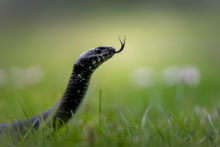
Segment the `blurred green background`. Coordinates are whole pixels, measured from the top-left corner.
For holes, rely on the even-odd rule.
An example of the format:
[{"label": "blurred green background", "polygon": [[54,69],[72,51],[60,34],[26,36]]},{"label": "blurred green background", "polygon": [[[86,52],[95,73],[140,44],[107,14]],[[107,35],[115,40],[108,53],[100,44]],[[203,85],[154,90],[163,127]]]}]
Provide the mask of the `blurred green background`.
[{"label": "blurred green background", "polygon": [[[95,72],[91,80],[88,92],[79,113],[88,117],[92,120],[97,121],[97,118],[93,116],[98,114],[98,94],[99,88],[103,90],[103,114],[115,113],[114,108],[111,104],[116,104],[125,109],[127,109],[137,116],[142,116],[146,108],[151,104],[153,111],[158,112],[154,114],[155,119],[160,119],[160,112],[167,115],[174,112],[194,111],[197,106],[211,110],[219,107],[220,103],[219,99],[220,95],[220,35],[219,2],[215,1],[204,1],[200,0],[188,1],[117,1],[105,2],[97,0],[93,1],[26,1],[4,0],[0,2],[0,15],[1,19],[0,26],[0,60],[1,78],[2,83],[0,87],[0,123],[14,120],[18,118],[24,118],[21,107],[19,103],[19,99],[22,101],[29,115],[33,115],[46,109],[58,101],[64,92],[67,83],[75,60],[80,54],[88,49],[98,46],[105,45],[111,45],[118,49],[120,46],[118,35],[122,38],[126,35],[126,45],[124,51],[105,63],[99,68]],[[162,71],[171,66],[182,67],[189,66],[195,68],[199,73],[199,83],[193,86],[188,85],[183,82],[171,85],[167,85],[163,80]],[[145,85],[139,86],[131,74],[139,69],[149,68],[154,72],[150,76],[143,74],[134,76],[142,78],[149,78],[151,82]]]}]

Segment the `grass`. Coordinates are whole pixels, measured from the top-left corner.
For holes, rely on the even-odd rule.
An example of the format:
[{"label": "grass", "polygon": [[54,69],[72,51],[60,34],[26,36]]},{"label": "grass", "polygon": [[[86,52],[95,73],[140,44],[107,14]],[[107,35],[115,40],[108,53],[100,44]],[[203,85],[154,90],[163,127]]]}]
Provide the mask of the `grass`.
[{"label": "grass", "polygon": [[[79,146],[152,146],[218,146],[219,142],[219,132],[218,127],[220,124],[218,117],[219,110],[217,109],[210,108],[210,110],[198,106],[185,109],[185,105],[183,109],[176,108],[173,112],[162,111],[158,110],[157,106],[154,104],[147,106],[146,110],[142,111],[137,107],[138,111],[135,112],[125,107],[121,108],[115,104],[102,112],[100,112],[101,102],[99,105],[99,112],[96,113],[86,109],[90,108],[84,108],[78,113],[73,118],[68,124],[67,126],[56,132],[52,132],[50,128],[42,128],[33,134],[29,134],[28,139],[22,139],[19,141],[15,141],[18,139],[8,136],[4,136],[0,143],[1,146],[68,146],[72,145]],[[100,117],[102,113],[104,117]]]},{"label": "grass", "polygon": [[[44,126],[33,134],[29,134],[28,139],[22,139],[18,141],[14,136],[3,136],[0,141],[0,146],[77,146],[201,146],[219,146],[220,141],[219,132],[220,121],[219,116],[220,111],[219,90],[220,85],[219,56],[219,20],[215,18],[216,14],[209,12],[195,12],[172,10],[144,10],[129,11],[108,15],[106,11],[101,14],[91,13],[88,17],[83,16],[77,21],[65,20],[61,23],[50,25],[42,24],[38,26],[32,24],[27,28],[19,28],[4,36],[5,41],[0,54],[0,67],[6,70],[8,81],[0,90],[0,123],[26,118],[27,115],[34,115],[45,110],[58,101],[62,95],[69,77],[73,62],[84,49],[105,44],[111,44],[117,47],[120,45],[117,39],[118,33],[126,34],[127,42],[125,50],[121,53],[102,65],[94,74],[90,83],[89,89],[80,108],[69,123],[59,131],[55,132]],[[163,69],[171,65],[183,66],[189,64],[195,65],[201,71],[201,83],[194,87],[185,84],[181,85],[168,86],[163,83],[159,75]],[[36,64],[41,66],[44,71],[44,79],[41,83],[21,88],[13,86],[13,78],[9,70],[14,66],[29,67]],[[144,88],[139,87],[130,82],[130,75],[136,68],[149,66],[155,70],[153,83],[149,86]],[[22,106],[15,100],[17,95],[21,98]]]}]

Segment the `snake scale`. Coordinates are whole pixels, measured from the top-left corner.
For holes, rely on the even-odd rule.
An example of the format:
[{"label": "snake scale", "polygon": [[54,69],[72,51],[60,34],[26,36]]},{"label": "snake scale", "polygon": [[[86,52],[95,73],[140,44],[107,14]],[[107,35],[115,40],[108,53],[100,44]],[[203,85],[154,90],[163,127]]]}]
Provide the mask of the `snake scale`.
[{"label": "snake scale", "polygon": [[[53,106],[46,111],[40,114],[33,116],[28,119],[8,123],[0,125],[0,134],[7,131],[18,132],[22,134],[26,133],[28,129],[33,129],[37,130],[40,126],[43,119],[44,122],[50,118],[49,122],[52,124],[53,128],[60,128],[70,120],[72,116],[76,111],[83,99],[85,95],[88,88],[89,82],[92,75],[96,68],[100,66],[104,62],[111,58],[115,54],[120,52],[124,49],[125,43],[125,38],[123,42],[119,39],[121,44],[121,48],[117,51],[114,47],[110,46],[102,46],[90,49],[86,51],[79,56],[74,63],[72,72],[66,89],[61,99],[58,104]],[[52,117],[48,116],[52,115]]]}]

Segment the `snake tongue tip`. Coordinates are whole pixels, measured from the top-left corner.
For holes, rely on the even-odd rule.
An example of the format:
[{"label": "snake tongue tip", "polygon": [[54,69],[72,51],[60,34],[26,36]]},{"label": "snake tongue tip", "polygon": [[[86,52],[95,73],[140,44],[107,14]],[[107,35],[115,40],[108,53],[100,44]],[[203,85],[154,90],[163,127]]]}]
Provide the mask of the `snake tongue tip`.
[{"label": "snake tongue tip", "polygon": [[126,37],[124,37],[124,39],[123,43],[119,37],[119,40],[121,44],[121,48],[117,51],[115,51],[115,53],[119,53],[120,52],[124,49]]}]

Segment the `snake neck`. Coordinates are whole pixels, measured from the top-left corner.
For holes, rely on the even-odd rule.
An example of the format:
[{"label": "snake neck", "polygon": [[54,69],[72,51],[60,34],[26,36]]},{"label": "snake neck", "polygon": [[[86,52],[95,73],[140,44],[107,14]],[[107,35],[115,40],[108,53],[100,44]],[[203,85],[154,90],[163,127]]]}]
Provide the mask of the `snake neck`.
[{"label": "snake neck", "polygon": [[[58,109],[57,109],[55,114],[52,118],[52,122],[54,127],[55,128],[57,124],[55,123],[58,123],[59,127],[68,122],[68,121],[76,111],[84,97],[87,90],[90,79],[92,74],[94,70],[81,70],[81,68],[78,68],[74,66],[74,68],[71,75],[65,92],[64,93],[62,98],[58,105]],[[12,128],[17,132],[19,131],[20,133],[24,133],[27,131],[23,128],[31,128],[30,123],[31,122],[34,128],[37,129],[39,128],[41,120],[46,120],[50,114],[55,110],[56,104],[49,109],[43,113],[37,115],[30,118],[30,120],[17,121],[12,123],[1,124],[0,127],[0,136],[2,131],[6,130],[10,130]]]},{"label": "snake neck", "polygon": [[58,122],[59,124],[60,125],[68,122],[68,121],[76,111],[85,95],[86,91],[87,91],[90,79],[93,72],[94,71],[88,70],[90,71],[85,71],[78,69],[75,66],[70,77],[70,79],[65,92],[59,104],[57,111],[54,116],[53,118],[53,122],[54,124]]}]

